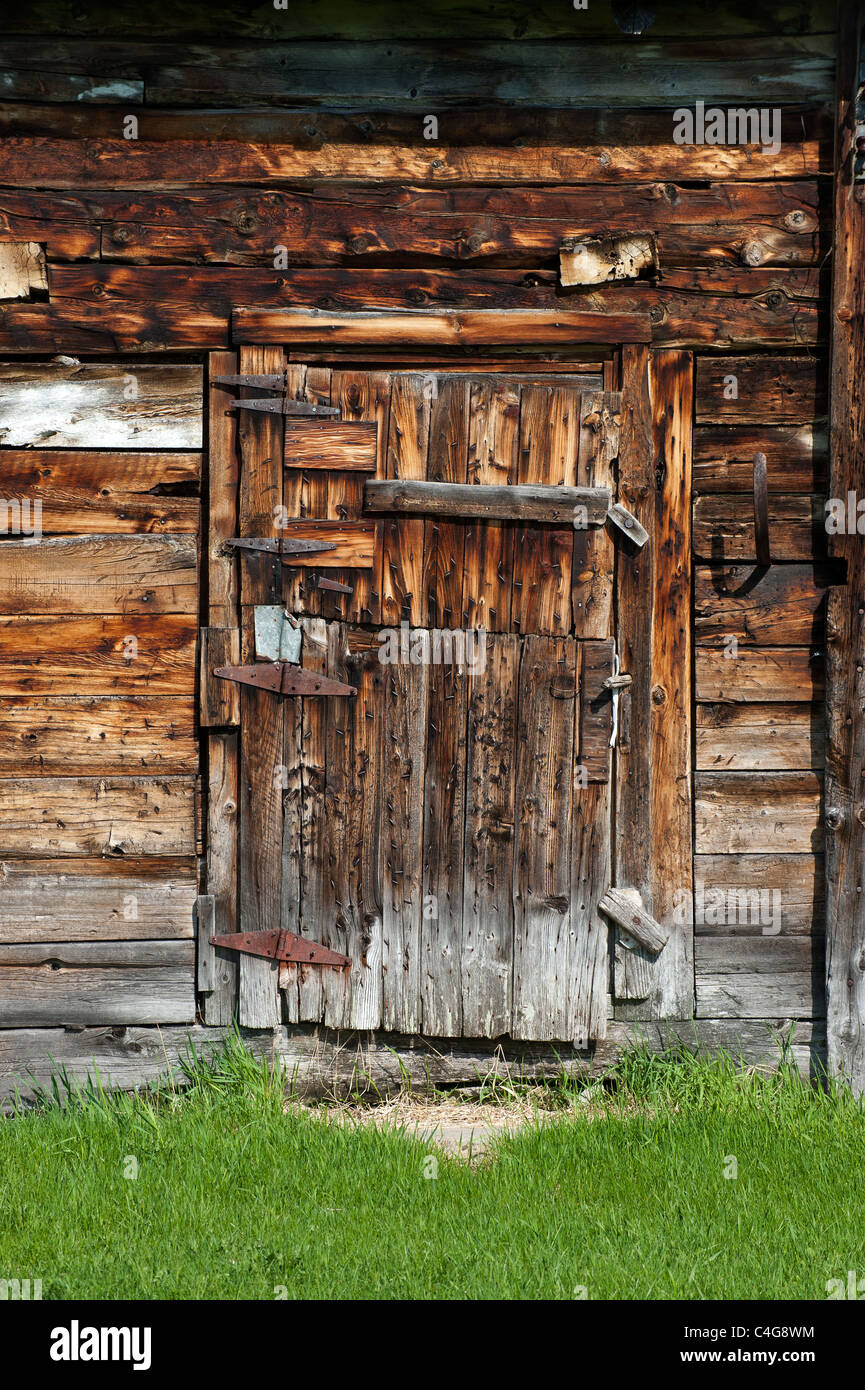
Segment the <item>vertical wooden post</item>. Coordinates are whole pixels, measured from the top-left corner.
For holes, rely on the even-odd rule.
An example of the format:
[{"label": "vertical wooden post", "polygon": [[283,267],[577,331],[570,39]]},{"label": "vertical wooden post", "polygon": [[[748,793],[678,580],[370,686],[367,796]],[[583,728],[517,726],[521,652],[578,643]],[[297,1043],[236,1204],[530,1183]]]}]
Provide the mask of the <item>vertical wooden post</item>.
[{"label": "vertical wooden post", "polygon": [[[830,589],[827,616],[826,694],[827,707],[826,826],[827,1039],[830,1072],[847,1077],[857,1092],[865,1091],[865,785],[865,538],[857,534],[829,536],[830,555],[847,561],[847,585]],[[856,127],[856,93],[863,33],[863,7],[859,0],[843,0],[840,17],[836,99],[837,131],[833,258],[829,497],[845,499],[853,491],[857,501],[865,497],[865,208],[865,185],[855,186],[853,167]]]},{"label": "vertical wooden post", "polygon": [[671,930],[667,944],[656,958],[634,942],[620,937],[616,945],[615,988],[617,1016],[635,1019],[691,1017],[694,1006],[692,921],[687,907],[692,890],[690,599],[690,513],[693,395],[693,363],[690,353],[627,346],[623,355],[622,412],[618,497],[647,529],[650,539],[641,551],[619,548],[617,636],[621,668],[632,676],[631,690],[623,700],[622,731],[617,756],[616,819],[616,884],[637,889],[648,911]]}]

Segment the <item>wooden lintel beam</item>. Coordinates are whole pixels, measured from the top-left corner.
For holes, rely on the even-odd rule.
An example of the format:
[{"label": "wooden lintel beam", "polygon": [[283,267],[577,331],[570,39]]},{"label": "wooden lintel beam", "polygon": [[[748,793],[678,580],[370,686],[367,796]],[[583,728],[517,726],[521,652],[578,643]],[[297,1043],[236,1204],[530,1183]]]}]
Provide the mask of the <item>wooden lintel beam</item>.
[{"label": "wooden lintel beam", "polygon": [[546,485],[479,485],[403,480],[367,481],[364,490],[364,506],[366,511],[410,513],[440,516],[547,522],[570,526],[603,524],[610,502],[610,490],[606,488],[583,488]]},{"label": "wooden lintel beam", "polygon": [[611,312],[603,314],[573,309],[538,310],[526,309],[505,310],[415,311],[379,311],[335,312],[313,309],[265,309],[240,306],[232,315],[232,334],[235,342],[386,346],[422,345],[431,347],[481,345],[542,346],[546,344],[606,344],[651,342],[652,329],[649,314]]}]

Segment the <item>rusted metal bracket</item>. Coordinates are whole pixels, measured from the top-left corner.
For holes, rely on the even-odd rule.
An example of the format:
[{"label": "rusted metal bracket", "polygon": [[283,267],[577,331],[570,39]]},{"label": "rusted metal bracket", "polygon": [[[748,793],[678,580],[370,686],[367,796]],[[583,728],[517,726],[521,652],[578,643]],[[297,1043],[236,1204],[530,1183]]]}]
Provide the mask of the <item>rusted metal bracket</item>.
[{"label": "rusted metal bracket", "polygon": [[211,384],[238,386],[268,390],[281,391],[285,389],[286,383],[285,373],[277,374],[241,374],[215,375],[210,378]]},{"label": "rusted metal bracket", "polygon": [[756,561],[760,567],[768,567],[771,563],[769,529],[767,471],[767,459],[763,452],[755,452],[753,460],[753,488]]},{"label": "rusted metal bracket", "polygon": [[287,662],[264,662],[248,665],[215,667],[214,676],[285,696],[354,696],[358,693],[355,687],[336,681]]},{"label": "rusted metal bracket", "polygon": [[230,409],[258,411],[290,416],[327,417],[339,417],[342,411],[337,407],[320,405],[311,402],[294,400],[283,397],[237,400]]},{"label": "rusted metal bracket", "polygon": [[291,563],[289,557],[303,554],[316,553],[337,549],[336,542],[321,541],[306,539],[274,538],[255,538],[235,537],[224,540],[223,546],[270,554],[282,558],[284,563]]},{"label": "rusted metal bracket", "polygon": [[250,933],[235,933],[210,936],[209,941],[212,946],[219,947],[278,961],[331,966],[337,968],[345,968],[351,964],[349,958],[318,943],[284,930],[274,930]]},{"label": "rusted metal bracket", "polygon": [[348,594],[353,593],[353,586],[328,578],[316,572],[307,572],[303,584],[305,589],[316,589]]}]

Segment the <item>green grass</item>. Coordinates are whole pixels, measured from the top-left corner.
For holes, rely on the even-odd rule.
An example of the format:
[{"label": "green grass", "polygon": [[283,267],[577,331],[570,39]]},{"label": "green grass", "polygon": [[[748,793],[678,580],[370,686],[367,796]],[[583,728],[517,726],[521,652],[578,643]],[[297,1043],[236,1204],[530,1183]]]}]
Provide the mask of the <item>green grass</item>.
[{"label": "green grass", "polygon": [[[234,1044],[214,1061],[191,1063],[189,1089],[140,1097],[104,1095],[97,1082],[73,1095],[61,1076],[37,1109],[0,1121],[0,1278],[42,1278],[44,1298],[272,1298],[280,1285],[290,1298],[571,1298],[583,1286],[589,1298],[826,1298],[826,1280],[865,1273],[865,1205],[860,1198],[865,1110],[840,1088],[809,1089],[788,1068],[769,1078],[736,1066],[731,1060],[630,1054],[586,1105],[576,1084],[563,1081],[555,1088],[561,1118],[504,1138],[481,1164],[438,1156],[438,1177],[425,1177],[430,1146],[398,1132],[335,1123],[283,1106],[283,1079]],[[724,1178],[730,1155],[737,1160],[738,1178]]]}]

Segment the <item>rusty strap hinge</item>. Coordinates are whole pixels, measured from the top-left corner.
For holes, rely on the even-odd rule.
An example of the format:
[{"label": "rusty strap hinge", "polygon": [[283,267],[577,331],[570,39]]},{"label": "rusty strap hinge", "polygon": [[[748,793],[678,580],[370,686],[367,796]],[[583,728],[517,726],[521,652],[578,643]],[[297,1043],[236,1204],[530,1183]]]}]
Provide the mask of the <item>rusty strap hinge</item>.
[{"label": "rusty strap hinge", "polygon": [[334,417],[341,416],[340,408],[280,397],[236,400],[230,409],[258,411],[277,414],[285,416]]},{"label": "rusty strap hinge", "polygon": [[209,940],[211,945],[273,960],[306,964],[328,965],[337,968],[343,968],[351,964],[349,958],[320,944],[284,930],[274,930],[249,933],[235,933],[211,936]]},{"label": "rusty strap hinge", "polygon": [[328,551],[338,548],[334,542],[307,539],[234,537],[226,539],[223,543],[224,547],[231,547],[278,556],[287,564],[291,563],[291,556]]},{"label": "rusty strap hinge", "polygon": [[358,693],[356,687],[339,682],[287,662],[263,662],[248,665],[216,667],[213,672],[214,676],[285,696],[354,696]]}]

